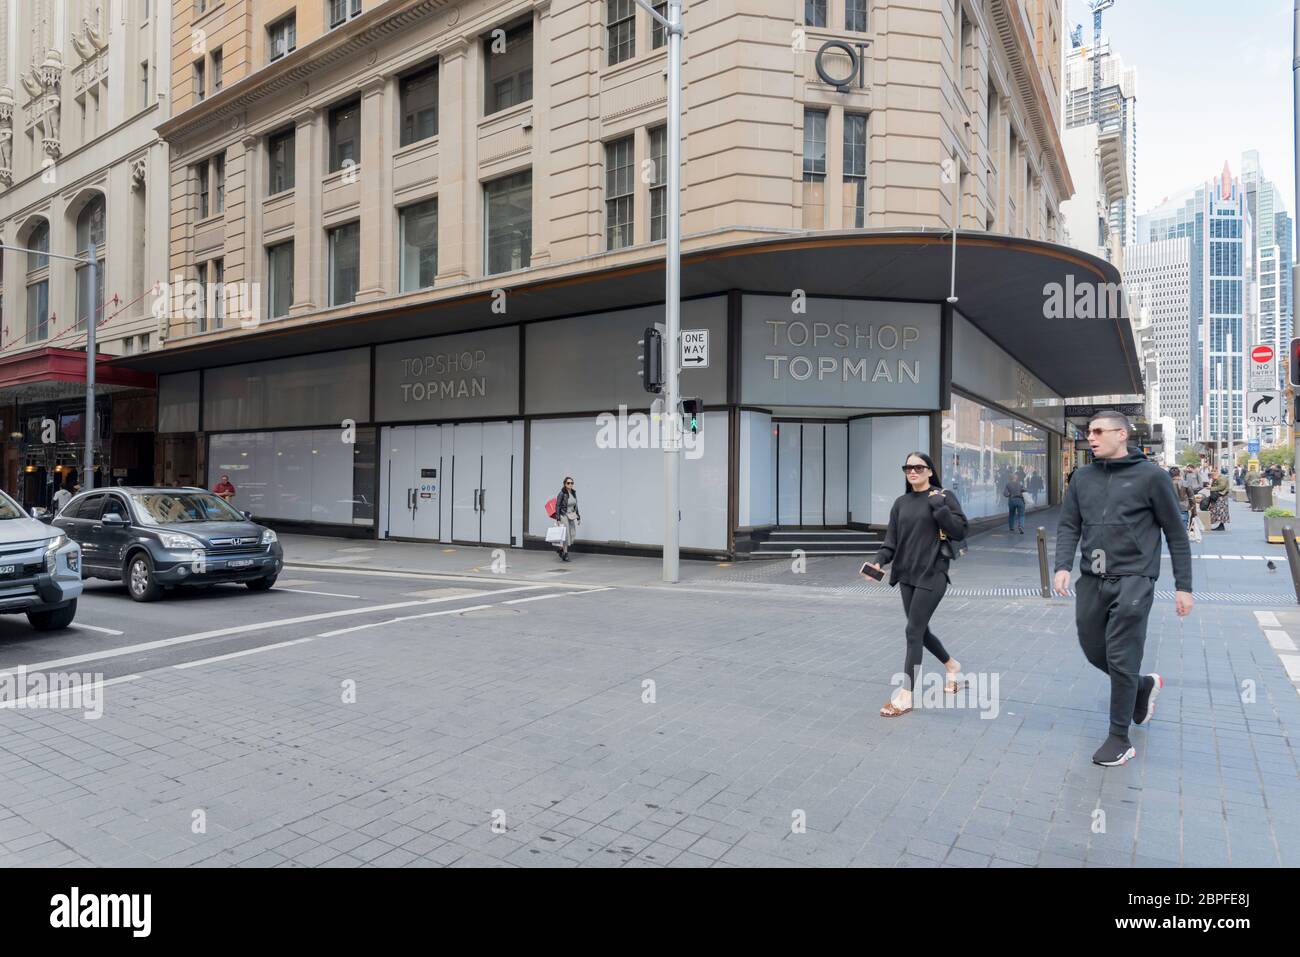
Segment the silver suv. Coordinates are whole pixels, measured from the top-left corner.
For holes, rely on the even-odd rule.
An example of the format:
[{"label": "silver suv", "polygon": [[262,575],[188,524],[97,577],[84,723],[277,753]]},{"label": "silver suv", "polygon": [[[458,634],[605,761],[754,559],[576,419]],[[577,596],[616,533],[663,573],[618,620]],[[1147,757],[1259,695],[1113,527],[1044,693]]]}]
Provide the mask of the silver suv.
[{"label": "silver suv", "polygon": [[80,546],[59,529],[32,518],[8,495],[0,490],[0,614],[25,613],[32,626],[40,632],[66,628],[73,621],[82,589]]}]

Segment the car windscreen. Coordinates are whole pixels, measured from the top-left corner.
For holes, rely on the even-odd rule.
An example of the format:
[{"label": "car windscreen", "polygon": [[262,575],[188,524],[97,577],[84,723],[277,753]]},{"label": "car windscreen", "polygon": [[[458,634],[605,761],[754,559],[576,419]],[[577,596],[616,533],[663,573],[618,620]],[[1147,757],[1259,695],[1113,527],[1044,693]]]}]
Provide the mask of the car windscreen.
[{"label": "car windscreen", "polygon": [[26,513],[4,492],[0,492],[0,520],[5,520],[18,519],[26,517]]},{"label": "car windscreen", "polygon": [[160,525],[214,521],[245,521],[244,516],[215,495],[207,493],[171,492],[134,493],[131,497],[136,506],[143,523]]}]

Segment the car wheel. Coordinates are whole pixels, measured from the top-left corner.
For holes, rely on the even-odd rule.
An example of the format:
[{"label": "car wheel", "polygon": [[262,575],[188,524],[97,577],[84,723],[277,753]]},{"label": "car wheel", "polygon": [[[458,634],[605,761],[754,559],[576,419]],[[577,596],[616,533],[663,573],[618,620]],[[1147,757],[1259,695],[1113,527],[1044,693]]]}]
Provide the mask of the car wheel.
[{"label": "car wheel", "polygon": [[149,602],[157,600],[161,596],[162,588],[155,580],[152,562],[146,553],[138,552],[129,559],[125,579],[130,597],[137,602]]},{"label": "car wheel", "polygon": [[27,612],[27,618],[34,629],[42,632],[60,630],[68,627],[75,617],[77,608],[77,600],[75,599],[62,607],[41,611],[33,611]]},{"label": "car wheel", "polygon": [[270,590],[276,582],[277,576],[272,575],[246,582],[247,587],[253,591],[263,591]]}]

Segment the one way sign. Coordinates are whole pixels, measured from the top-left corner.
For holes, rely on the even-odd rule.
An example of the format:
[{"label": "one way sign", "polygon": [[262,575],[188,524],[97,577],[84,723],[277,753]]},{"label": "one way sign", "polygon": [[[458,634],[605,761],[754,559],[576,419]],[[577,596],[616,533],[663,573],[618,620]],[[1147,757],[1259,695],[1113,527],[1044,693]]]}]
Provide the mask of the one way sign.
[{"label": "one way sign", "polygon": [[1283,411],[1281,404],[1279,393],[1275,391],[1265,392],[1248,392],[1246,409],[1249,424],[1256,426],[1278,426],[1282,424]]},{"label": "one way sign", "polygon": [[709,333],[707,329],[681,330],[681,364],[683,369],[703,369],[709,367]]}]

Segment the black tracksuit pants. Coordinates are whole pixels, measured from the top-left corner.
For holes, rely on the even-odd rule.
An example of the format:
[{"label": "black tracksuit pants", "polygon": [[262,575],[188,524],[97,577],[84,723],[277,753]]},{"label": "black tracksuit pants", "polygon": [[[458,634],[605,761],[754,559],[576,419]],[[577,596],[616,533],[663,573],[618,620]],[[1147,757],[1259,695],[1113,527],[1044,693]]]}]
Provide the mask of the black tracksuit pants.
[{"label": "black tracksuit pants", "polygon": [[938,639],[929,628],[929,622],[945,594],[948,583],[943,579],[936,588],[920,588],[904,583],[899,585],[905,612],[907,616],[906,637],[907,641],[904,672],[907,677],[907,688],[914,690],[915,678],[923,656],[923,649],[927,649],[946,664],[950,657]]},{"label": "black tracksuit pants", "polygon": [[1144,576],[1123,576],[1106,578],[1083,573],[1076,583],[1076,619],[1079,642],[1088,661],[1111,678],[1110,733],[1127,741],[1141,679],[1139,673],[1142,662],[1148,619],[1154,596],[1155,580]]}]

